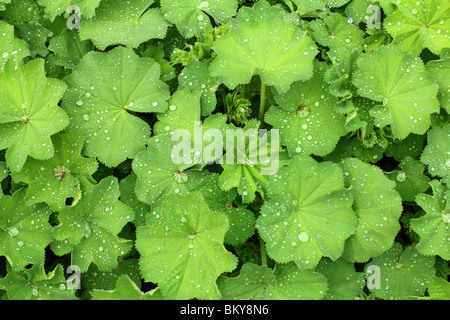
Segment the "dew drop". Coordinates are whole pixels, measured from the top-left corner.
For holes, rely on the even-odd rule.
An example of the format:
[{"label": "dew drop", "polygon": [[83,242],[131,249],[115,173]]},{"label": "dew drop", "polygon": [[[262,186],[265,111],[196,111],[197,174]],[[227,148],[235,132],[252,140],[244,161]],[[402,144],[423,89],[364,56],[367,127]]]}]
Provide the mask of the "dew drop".
[{"label": "dew drop", "polygon": [[405,181],[407,176],[406,177],[406,172],[403,170],[399,172],[396,176],[396,180],[399,182],[403,182]]},{"label": "dew drop", "polygon": [[309,239],[309,234],[306,232],[301,232],[298,236],[299,240],[302,242],[307,242]]},{"label": "dew drop", "polygon": [[7,229],[8,234],[13,237],[17,236],[19,233],[19,229],[15,227],[11,227]]}]

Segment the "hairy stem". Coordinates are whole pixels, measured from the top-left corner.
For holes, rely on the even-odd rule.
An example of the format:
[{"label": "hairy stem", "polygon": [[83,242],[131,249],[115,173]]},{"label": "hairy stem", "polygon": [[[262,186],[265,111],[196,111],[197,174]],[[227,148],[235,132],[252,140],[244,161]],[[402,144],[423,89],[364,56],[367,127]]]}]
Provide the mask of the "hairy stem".
[{"label": "hairy stem", "polygon": [[264,240],[261,238],[259,234],[258,233],[258,238],[260,246],[261,256],[262,264],[263,266],[267,266],[267,256],[265,246]]},{"label": "hairy stem", "polygon": [[259,116],[258,118],[262,126],[263,120],[264,122],[265,104],[265,95],[266,87],[265,83],[261,80],[261,86],[260,99],[260,103]]}]

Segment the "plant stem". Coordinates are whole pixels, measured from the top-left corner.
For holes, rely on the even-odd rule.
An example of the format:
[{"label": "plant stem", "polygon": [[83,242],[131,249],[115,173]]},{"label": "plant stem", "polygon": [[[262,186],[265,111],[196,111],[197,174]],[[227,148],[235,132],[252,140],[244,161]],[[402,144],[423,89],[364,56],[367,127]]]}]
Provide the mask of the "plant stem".
[{"label": "plant stem", "polygon": [[258,118],[262,126],[263,120],[264,122],[265,104],[265,95],[266,87],[265,83],[261,80],[261,86],[260,99],[260,103],[259,116]]},{"label": "plant stem", "polygon": [[267,255],[266,253],[264,240],[263,240],[258,233],[258,238],[260,246],[261,256],[262,264],[263,266],[267,266]]}]

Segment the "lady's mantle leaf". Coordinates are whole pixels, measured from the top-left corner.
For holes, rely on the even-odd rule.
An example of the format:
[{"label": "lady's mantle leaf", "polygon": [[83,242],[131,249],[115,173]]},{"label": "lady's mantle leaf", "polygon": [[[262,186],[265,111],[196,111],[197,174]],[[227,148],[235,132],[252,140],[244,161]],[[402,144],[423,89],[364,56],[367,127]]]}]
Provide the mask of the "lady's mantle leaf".
[{"label": "lady's mantle leaf", "polygon": [[273,271],[265,266],[259,266],[252,263],[247,263],[242,266],[239,276],[233,278],[224,276],[218,279],[218,286],[224,300],[320,300],[324,295],[327,289],[327,281],[323,275],[310,271],[303,271],[293,264],[284,265],[278,264]]},{"label": "lady's mantle leaf", "polygon": [[188,89],[192,91],[201,91],[201,112],[202,116],[210,115],[215,108],[217,103],[216,95],[216,91],[220,83],[218,79],[210,76],[209,72],[208,65],[197,60],[193,60],[183,69],[178,78],[179,85],[179,89]]},{"label": "lady's mantle leaf", "polygon": [[450,260],[450,232],[449,228],[450,222],[450,190],[442,183],[434,179],[430,184],[431,184],[433,191],[433,196],[426,194],[419,194],[416,198],[416,203],[425,210],[426,214],[416,219],[411,219],[410,224],[411,228],[420,236],[420,240],[416,247],[418,251],[425,255],[438,255],[446,260]]},{"label": "lady's mantle leaf", "polygon": [[133,114],[133,112],[162,112],[166,110],[169,97],[168,86],[160,80],[160,66],[151,58],[141,58],[134,53],[132,49],[118,47],[106,53],[91,52],[86,55],[72,74],[66,80],[70,87],[63,99],[63,107],[71,117],[71,122],[67,130],[87,138],[85,149],[87,155],[95,157],[108,166],[116,166],[128,158],[134,158],[135,154],[144,149],[151,132],[149,125],[143,120]]},{"label": "lady's mantle leaf", "polygon": [[135,213],[135,218],[133,222],[137,228],[138,227],[145,224],[147,214],[151,211],[151,207],[147,204],[140,201],[136,196],[135,189],[137,178],[136,174],[133,171],[129,176],[121,180],[119,184],[121,197],[120,198],[121,202],[122,202],[131,208]]},{"label": "lady's mantle leaf", "polygon": [[9,172],[9,171],[5,162],[1,162],[0,160],[0,199],[3,195],[3,191],[1,186],[1,182],[8,176]]},{"label": "lady's mantle leaf", "polygon": [[373,259],[373,261],[366,265],[366,273],[375,276],[377,275],[370,270],[378,270],[380,278],[379,287],[374,280],[374,287],[370,290],[376,297],[388,300],[397,299],[402,300],[407,299],[412,296],[423,296],[428,283],[435,276],[435,271],[433,267],[435,261],[435,257],[428,257],[421,255],[414,247],[408,247],[403,251],[401,244],[395,243],[391,249],[380,256]]},{"label": "lady's mantle leaf", "polygon": [[316,19],[310,22],[310,27],[313,31],[314,39],[321,45],[333,48],[345,48],[351,51],[353,49],[357,49],[361,47],[364,36],[364,32],[356,25],[349,23],[347,18],[340,14],[332,11],[325,19]]},{"label": "lady's mantle leaf", "polygon": [[120,44],[133,48],[137,47],[142,43],[151,39],[162,39],[166,34],[168,23],[163,17],[159,9],[155,8],[147,9],[153,4],[154,0],[130,0],[126,1],[120,0],[110,0],[106,1],[102,1],[99,7],[97,8],[95,17],[91,20],[83,21],[79,32],[81,40],[91,39],[97,48],[104,51],[108,46]]},{"label": "lady's mantle leaf", "polygon": [[13,271],[8,268],[8,272],[6,277],[0,280],[0,289],[7,290],[7,295],[10,300],[72,300],[76,299],[75,294],[75,288],[67,288],[65,279],[63,266],[58,264],[55,269],[47,274],[45,271],[43,264],[34,264],[31,268],[21,271]]},{"label": "lady's mantle leaf", "polygon": [[68,8],[73,5],[80,7],[80,13],[83,17],[90,18],[95,17],[95,11],[101,1],[102,0],[38,0],[38,3],[45,8],[45,12],[48,19],[52,21],[59,15],[65,13]]},{"label": "lady's mantle leaf", "polygon": [[283,13],[272,7],[265,1],[259,1],[251,8],[245,7],[240,10],[237,18],[238,24],[234,27],[224,36],[216,40],[213,47],[218,56],[212,63],[210,69],[212,76],[220,76],[228,87],[233,89],[239,84],[249,83],[253,75],[259,74],[263,82],[268,85],[273,86],[280,92],[286,92],[294,81],[305,80],[312,76],[313,67],[312,62],[318,51],[313,41],[307,36],[305,32],[283,20]]},{"label": "lady's mantle leaf", "polygon": [[74,69],[82,58],[86,54],[93,49],[92,41],[88,40],[81,41],[77,32],[78,31],[66,29],[62,33],[57,36],[53,37],[50,41],[48,48],[55,54],[55,64],[69,69]]},{"label": "lady's mantle leaf", "polygon": [[199,0],[161,0],[161,9],[166,19],[175,24],[182,35],[187,38],[195,36],[201,36],[212,30],[210,16],[214,19],[217,24],[224,24],[230,18],[236,14],[237,8],[237,0],[211,0],[207,1]]},{"label": "lady's mantle leaf", "polygon": [[450,123],[441,128],[437,127],[429,131],[427,137],[427,141],[428,143],[423,152],[420,158],[421,161],[428,166],[428,172],[433,176],[438,176],[443,178],[444,182],[450,183]]},{"label": "lady's mantle leaf", "polygon": [[95,263],[100,270],[109,270],[114,268],[118,265],[117,258],[128,252],[131,247],[131,243],[117,236],[124,226],[134,218],[134,212],[127,206],[119,201],[119,185],[116,178],[111,176],[102,180],[98,185],[92,187],[86,186],[82,189],[83,195],[80,201],[73,207],[67,207],[60,210],[58,218],[60,223],[54,230],[55,239],[63,242],[53,244],[60,255],[61,251],[57,250],[59,245],[63,246],[62,250],[72,251],[72,264],[79,266],[82,272],[87,271],[91,263]]},{"label": "lady's mantle leaf", "polygon": [[412,0],[389,0],[398,6],[398,10],[385,19],[384,25],[387,31],[395,38],[393,43],[399,46],[406,52],[412,52],[418,55],[424,48],[428,48],[432,52],[439,55],[442,48],[446,47],[450,47],[450,2],[437,0],[424,0],[420,1]]},{"label": "lady's mantle leaf", "polygon": [[21,181],[27,183],[28,187],[25,199],[26,205],[31,205],[35,203],[44,202],[48,204],[53,210],[57,211],[65,207],[67,198],[76,198],[79,193],[80,182],[78,177],[83,177],[88,178],[97,170],[97,160],[82,157],[80,154],[83,147],[83,140],[71,134],[58,134],[51,137],[55,148],[55,154],[53,158],[44,161],[32,159],[28,159],[23,168],[20,172],[12,173],[12,177],[15,182]]},{"label": "lady's mantle leaf", "polygon": [[281,143],[287,147],[290,154],[312,154],[323,156],[331,152],[335,147],[340,137],[347,133],[344,127],[345,121],[344,116],[337,113],[334,107],[338,100],[328,92],[326,84],[323,79],[326,69],[324,64],[315,63],[315,69],[314,76],[308,81],[294,83],[289,91],[284,94],[276,95],[275,99],[280,107],[271,107],[265,116],[265,120],[275,128],[280,130]]},{"label": "lady's mantle leaf", "polygon": [[387,175],[392,180],[396,182],[396,189],[405,201],[413,202],[417,194],[424,192],[428,190],[429,186],[430,179],[424,175],[425,166],[419,161],[412,158],[408,156],[404,158],[402,162],[399,164],[400,170],[395,170]]},{"label": "lady's mantle leaf", "polygon": [[39,204],[28,207],[24,202],[25,190],[24,187],[10,196],[2,196],[0,199],[0,256],[5,256],[7,260],[15,271],[22,269],[28,264],[40,263],[44,261],[45,255],[44,249],[52,241],[52,228],[48,221],[51,211],[45,204]]},{"label": "lady's mantle leaf", "polygon": [[411,53],[404,54],[397,46],[390,45],[380,47],[376,53],[368,53],[361,55],[357,62],[360,69],[356,71],[353,80],[354,85],[358,88],[358,93],[381,104],[371,109],[370,113],[375,119],[375,123],[378,127],[391,126],[394,137],[400,139],[406,138],[409,133],[424,134],[430,126],[430,114],[439,112],[439,103],[436,97],[438,86],[434,80],[426,71],[422,61],[415,55]]},{"label": "lady's mantle leaf", "polygon": [[334,262],[327,258],[321,260],[315,271],[321,273],[327,278],[328,284],[328,291],[325,297],[328,300],[353,300],[361,294],[365,285],[364,277],[363,273],[356,272],[353,264],[341,259],[335,262]]},{"label": "lady's mantle leaf", "polygon": [[141,255],[140,262],[141,270],[145,281],[153,282],[158,284],[164,296],[168,299],[189,299],[193,298],[206,299],[219,299],[220,295],[216,283],[217,277],[223,273],[232,271],[237,265],[237,258],[223,247],[224,236],[228,229],[229,225],[226,214],[212,211],[208,207],[200,193],[195,192],[185,196],[171,194],[163,205],[157,208],[155,219],[147,219],[147,225],[137,229],[136,247]]},{"label": "lady's mantle leaf", "polygon": [[0,21],[0,72],[2,71],[5,65],[7,60],[12,58],[16,63],[20,64],[23,58],[29,55],[29,51],[27,43],[21,39],[14,38],[14,26],[10,25],[4,21]]},{"label": "lady's mantle leaf", "polygon": [[450,300],[450,282],[449,282],[444,279],[437,277],[433,277],[429,282],[428,289],[427,287],[428,293],[431,299],[440,300]]},{"label": "lady's mantle leaf", "polygon": [[163,297],[159,288],[154,289],[147,293],[143,293],[137,285],[130,279],[128,275],[123,275],[118,278],[115,290],[92,290],[92,300],[162,300]]},{"label": "lady's mantle leaf", "polygon": [[433,60],[427,63],[427,69],[430,74],[434,77],[437,82],[439,86],[439,93],[438,97],[442,107],[450,114],[450,79],[449,75],[450,69],[450,47],[442,50],[440,60]]},{"label": "lady's mantle leaf", "polygon": [[221,165],[224,169],[221,174],[219,180],[219,186],[224,190],[229,190],[236,187],[238,192],[242,197],[243,203],[250,203],[255,200],[257,191],[263,198],[266,191],[269,176],[276,173],[279,167],[285,164],[289,156],[277,144],[273,144],[272,136],[272,132],[270,131],[260,135],[259,130],[259,121],[252,119],[247,123],[243,129],[238,129],[231,125],[237,136],[237,143],[228,148]]},{"label": "lady's mantle leaf", "polygon": [[395,183],[387,178],[381,170],[376,166],[365,163],[360,160],[352,158],[348,158],[342,162],[345,179],[345,185],[354,195],[354,201],[353,208],[359,219],[358,226],[354,235],[349,238],[346,243],[343,257],[349,261],[366,262],[372,257],[379,255],[391,247],[395,237],[400,229],[399,219],[403,209],[400,195],[395,190]]},{"label": "lady's mantle leaf", "polygon": [[196,129],[199,129],[198,132],[203,138],[203,134],[206,130],[213,129],[222,132],[224,131],[226,122],[226,116],[222,114],[211,115],[202,121],[201,94],[199,90],[191,91],[186,89],[175,91],[169,103],[169,109],[164,113],[158,114],[157,118],[159,121],[155,124],[154,129],[155,134],[172,134],[178,130],[184,130],[187,135],[188,132],[193,144],[197,134]]},{"label": "lady's mantle leaf", "polygon": [[57,105],[67,87],[65,83],[59,80],[46,78],[44,68],[44,62],[41,58],[30,61],[24,68],[17,68],[13,60],[9,60],[5,67],[4,72],[0,73],[0,120],[0,150],[7,148],[6,155],[6,161],[10,169],[15,172],[20,171],[28,156],[41,160],[52,158],[54,151],[50,136],[64,129],[69,124],[69,116]]},{"label": "lady's mantle leaf", "polygon": [[268,255],[276,261],[282,263],[293,261],[302,269],[310,269],[315,267],[323,255],[335,260],[342,255],[345,240],[355,231],[357,224],[357,219],[352,209],[353,198],[350,192],[344,189],[344,179],[342,170],[336,165],[328,162],[318,163],[311,158],[303,156],[296,156],[290,162],[288,166],[279,170],[278,174],[271,176],[268,185],[268,199],[263,205],[260,216],[257,221],[257,227],[261,236],[266,242]]}]

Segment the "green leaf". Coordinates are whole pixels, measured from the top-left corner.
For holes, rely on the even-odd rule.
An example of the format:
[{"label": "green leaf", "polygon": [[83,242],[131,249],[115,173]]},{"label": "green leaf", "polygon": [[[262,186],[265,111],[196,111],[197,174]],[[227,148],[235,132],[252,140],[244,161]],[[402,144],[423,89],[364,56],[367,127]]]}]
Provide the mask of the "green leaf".
[{"label": "green leaf", "polygon": [[247,263],[242,266],[240,273],[237,277],[232,277],[222,276],[218,281],[218,286],[224,300],[320,300],[324,295],[327,289],[327,282],[324,276],[311,271],[303,271],[292,264],[284,265],[276,264],[274,271],[265,266],[259,266],[252,263]]},{"label": "green leaf", "polygon": [[359,218],[359,222],[355,234],[350,237],[346,242],[343,256],[345,260],[352,262],[366,262],[372,257],[380,255],[391,247],[396,236],[400,229],[399,219],[403,210],[401,198],[399,194],[395,190],[395,183],[387,178],[382,171],[376,166],[365,163],[360,160],[352,158],[348,158],[342,162],[342,166],[345,178],[345,187],[351,191],[354,195],[353,209]]},{"label": "green leaf", "polygon": [[358,28],[358,26],[348,22],[346,17],[336,12],[332,12],[324,19],[316,19],[311,21],[309,26],[312,29],[314,38],[320,45],[332,48],[344,48],[349,50],[361,48],[364,36],[364,32]]},{"label": "green leaf", "polygon": [[439,92],[438,97],[441,105],[450,115],[450,81],[448,75],[450,71],[450,48],[446,48],[441,51],[441,59],[429,61],[426,66],[428,71],[435,79],[439,86]]},{"label": "green leaf", "polygon": [[407,138],[403,139],[392,139],[389,144],[385,152],[385,156],[392,157],[400,163],[405,157],[419,158],[424,148],[424,142],[426,138],[426,135],[422,135],[410,134]]},{"label": "green leaf", "polygon": [[334,262],[327,258],[321,260],[315,271],[324,275],[328,282],[328,291],[325,297],[326,300],[353,300],[361,294],[365,285],[364,273],[356,272],[353,264],[341,259],[335,262]]},{"label": "green leaf", "polygon": [[24,182],[28,184],[25,200],[27,205],[32,205],[43,201],[56,211],[65,207],[67,198],[76,198],[79,194],[80,181],[77,177],[84,177],[89,179],[93,173],[97,170],[97,164],[96,160],[82,157],[80,154],[83,147],[83,140],[71,134],[57,134],[52,137],[52,142],[55,149],[55,155],[49,160],[42,160],[28,159],[20,172],[12,172],[12,177],[15,182]]},{"label": "green leaf", "polygon": [[71,6],[78,6],[82,15],[87,18],[91,18],[95,16],[95,9],[100,5],[101,0],[38,0],[38,3],[45,8],[45,12],[48,19],[52,21],[59,15],[66,13],[66,10]]},{"label": "green leaf", "polygon": [[394,39],[393,43],[401,48],[406,52],[412,52],[418,55],[424,48],[428,48],[432,52],[439,55],[442,48],[446,47],[450,47],[450,21],[449,17],[450,11],[450,4],[448,1],[426,0],[421,1],[409,0],[389,0],[397,5],[398,9],[384,21],[384,25],[387,31],[392,35]]},{"label": "green leaf", "polygon": [[20,64],[23,58],[28,57],[29,53],[28,45],[22,39],[18,39],[14,37],[14,26],[10,25],[4,21],[0,21],[0,34],[2,35],[0,38],[0,48],[2,48],[0,52],[0,72],[2,71],[8,59],[13,59],[14,63]]},{"label": "green leaf", "polygon": [[129,176],[121,180],[119,184],[121,197],[120,200],[125,204],[131,208],[135,213],[135,218],[133,222],[137,228],[138,227],[144,225],[146,218],[147,214],[151,211],[151,207],[147,204],[140,201],[137,197],[135,191],[137,176],[133,171]]},{"label": "green leaf", "polygon": [[178,163],[174,161],[172,155],[176,149],[178,143],[172,141],[170,135],[161,135],[150,138],[148,144],[147,150],[138,153],[132,165],[134,171],[137,176],[135,191],[139,200],[150,205],[154,208],[160,205],[169,194],[187,194],[191,183],[203,177],[203,173],[195,169],[187,170],[193,167],[193,163]]},{"label": "green leaf", "polygon": [[192,143],[195,143],[197,132],[203,137],[206,131],[211,129],[223,132],[225,128],[226,118],[223,114],[218,114],[212,115],[203,120],[202,119],[203,112],[201,102],[201,94],[199,90],[190,91],[192,90],[183,89],[175,92],[169,102],[169,109],[164,113],[158,114],[157,117],[159,121],[155,124],[154,129],[155,134],[172,134],[176,131],[180,130],[184,131],[183,135],[189,133],[190,138]]},{"label": "green leaf", "polygon": [[428,172],[434,177],[438,176],[443,178],[443,182],[450,183],[450,123],[441,128],[437,127],[429,131],[427,135],[427,141],[428,143],[424,149],[422,154],[420,158],[421,161],[428,166]]},{"label": "green leaf", "polygon": [[410,157],[405,157],[399,166],[401,170],[395,170],[387,175],[392,180],[396,182],[396,189],[405,201],[413,202],[417,194],[424,192],[428,190],[429,186],[430,179],[423,174],[425,169],[425,167],[420,161],[414,160]]},{"label": "green leaf", "polygon": [[29,264],[43,263],[45,258],[45,249],[52,239],[52,226],[48,223],[51,211],[45,204],[39,204],[27,207],[24,201],[25,189],[23,188],[10,195],[5,195],[0,198],[0,256],[5,256],[7,260],[14,270],[19,270],[24,268]]},{"label": "green leaf", "polygon": [[272,7],[265,1],[259,1],[252,8],[242,7],[237,17],[237,26],[230,29],[228,33],[215,41],[213,48],[218,57],[212,62],[210,69],[212,76],[220,76],[228,88],[233,89],[239,84],[245,84],[249,83],[253,75],[260,75],[261,79],[266,85],[273,86],[280,92],[286,92],[294,81],[304,80],[311,77],[313,70],[312,61],[318,52],[315,44],[304,32],[283,20],[283,13],[277,7]]},{"label": "green leaf", "polygon": [[138,112],[162,112],[166,110],[169,96],[168,86],[160,80],[160,66],[152,59],[139,57],[130,48],[118,47],[106,53],[94,52],[88,53],[81,61],[77,68],[66,80],[70,87],[63,99],[63,107],[70,116],[71,122],[67,131],[86,137],[85,153],[89,156],[95,157],[108,166],[117,166],[128,158],[134,158],[135,154],[144,149],[151,132],[149,125],[133,113]]},{"label": "green leaf", "polygon": [[147,219],[147,225],[137,229],[136,247],[141,255],[140,260],[141,271],[145,281],[157,283],[166,299],[189,299],[193,298],[206,299],[220,299],[220,294],[217,288],[216,280],[222,273],[232,271],[237,265],[237,258],[226,250],[223,245],[224,236],[229,227],[228,219],[224,213],[211,211],[208,207],[200,193],[192,193],[186,196],[171,194],[163,205],[157,208],[156,216],[151,223]]},{"label": "green leaf", "polygon": [[434,80],[426,71],[422,61],[415,55],[411,53],[404,53],[395,45],[382,46],[376,53],[366,53],[360,56],[357,62],[360,69],[354,74],[353,83],[358,89],[360,95],[381,103],[370,110],[370,114],[375,118],[375,123],[379,128],[390,125],[394,138],[405,139],[410,133],[423,134],[427,131],[430,125],[430,113],[439,112],[439,104],[436,98],[438,87]]},{"label": "green leaf", "polygon": [[193,60],[181,72],[178,77],[179,89],[183,90],[188,89],[192,91],[201,91],[201,116],[209,116],[216,107],[217,102],[216,95],[216,91],[220,83],[217,79],[210,76],[207,64],[203,63],[199,61]]},{"label": "green leaf", "polygon": [[189,183],[186,185],[189,192],[193,192],[197,191],[202,193],[203,197],[209,208],[213,211],[223,212],[227,215],[229,222],[229,229],[225,235],[224,239],[224,243],[235,246],[243,243],[255,233],[255,218],[253,212],[247,209],[233,205],[236,201],[237,193],[234,188],[228,191],[225,191],[219,187],[219,174],[206,172],[201,179],[191,179]]},{"label": "green leaf", "polygon": [[[100,270],[110,270],[118,266],[117,257],[122,256],[130,250],[131,246],[130,241],[120,238],[118,234],[126,224],[134,219],[134,212],[127,206],[118,200],[120,193],[117,178],[111,176],[102,180],[98,185],[92,187],[84,186],[82,190],[83,195],[77,204],[72,207],[66,207],[60,210],[58,218],[59,224],[54,230],[54,236],[55,240],[66,241],[71,245],[72,264],[80,266],[81,273],[87,271],[91,263],[95,263]],[[52,246],[58,253],[58,244],[52,244]]]},{"label": "green leaf", "polygon": [[137,47],[142,43],[155,38],[161,39],[165,37],[167,30],[168,24],[158,8],[147,9],[153,4],[154,0],[130,0],[127,2],[120,0],[109,0],[107,1],[102,1],[96,11],[96,15],[92,20],[82,21],[82,26],[79,30],[81,40],[91,39],[95,46],[101,50],[105,50],[108,46],[120,44],[133,48]]},{"label": "green leaf", "polygon": [[35,264],[29,269],[21,271],[13,271],[9,269],[6,277],[0,280],[0,289],[6,290],[7,292],[8,299],[13,300],[75,300],[75,289],[71,289],[67,288],[64,273],[63,266],[58,264],[54,270],[46,274],[43,264]]},{"label": "green leaf", "polygon": [[67,87],[65,83],[56,79],[46,78],[44,70],[44,61],[40,59],[30,61],[24,68],[17,68],[12,60],[7,61],[4,72],[0,74],[0,117],[0,149],[6,149],[6,161],[11,171],[16,172],[21,170],[28,156],[36,159],[43,160],[51,158],[54,153],[53,147],[50,137],[65,128],[69,122],[68,116],[57,104]]},{"label": "green leaf", "polygon": [[281,263],[293,261],[302,269],[310,269],[315,267],[322,256],[327,256],[334,260],[338,259],[342,254],[344,247],[344,241],[356,230],[357,220],[352,208],[353,198],[350,192],[344,190],[344,179],[342,170],[335,164],[327,162],[318,163],[311,158],[303,156],[297,156],[292,159],[287,167],[281,168],[277,174],[270,177],[268,188],[268,196],[269,200],[265,201],[261,209],[261,214],[257,221],[257,227],[261,236],[266,242],[267,253],[274,260]]},{"label": "green leaf", "polygon": [[92,300],[163,300],[163,296],[158,288],[144,294],[137,285],[126,275],[123,275],[118,278],[115,290],[93,290],[92,295]]},{"label": "green leaf", "polygon": [[338,100],[327,91],[327,85],[323,78],[326,69],[324,64],[316,61],[314,77],[307,81],[294,83],[289,91],[284,94],[275,94],[275,100],[279,106],[273,106],[265,113],[265,121],[270,124],[276,129],[280,129],[280,136],[281,144],[286,146],[290,154],[294,155],[298,153],[307,154],[312,154],[323,156],[331,152],[335,147],[340,137],[346,134],[344,127],[344,117],[336,113],[334,107]]},{"label": "green leaf", "polygon": [[48,53],[47,43],[49,39],[53,34],[48,23],[44,16],[44,11],[35,0],[22,0],[20,1],[14,1],[7,5],[4,11],[0,11],[0,15],[1,19],[14,26],[15,36],[24,40],[28,44],[29,54],[33,58],[37,56],[45,57]]},{"label": "green leaf", "polygon": [[161,0],[161,10],[167,20],[175,24],[182,35],[187,38],[195,36],[199,37],[211,31],[212,29],[210,18],[211,16],[217,24],[225,24],[230,18],[236,14],[237,8],[237,0],[206,1],[198,0]]},{"label": "green leaf", "polygon": [[90,40],[81,41],[77,32],[78,31],[66,29],[60,35],[53,37],[50,41],[48,48],[55,54],[55,58],[54,62],[58,65],[70,69],[75,69],[75,68],[83,57],[90,51],[94,48]]},{"label": "green leaf", "polygon": [[427,257],[420,254],[415,248],[410,246],[403,249],[399,243],[395,243],[392,248],[380,256],[373,259],[374,260],[365,266],[366,274],[368,269],[378,267],[380,278],[379,288],[374,287],[370,290],[376,297],[387,300],[392,299],[404,300],[414,296],[423,296],[428,283],[435,276],[435,271],[433,267],[434,261],[434,257]]},{"label": "green leaf", "polygon": [[[243,203],[249,203],[255,200],[256,192],[260,193],[262,197],[265,194],[269,176],[276,173],[280,165],[280,158],[283,151],[276,144],[272,145],[271,131],[267,132],[260,136],[258,132],[259,125],[259,121],[253,119],[247,123],[243,129],[234,129],[233,134],[236,136],[237,144],[233,136],[232,152],[227,146],[227,151],[221,164],[224,170],[222,172],[219,179],[219,185],[222,189],[227,191],[233,188],[237,188],[238,193],[242,196]],[[227,144],[229,140],[229,132],[227,128]],[[267,158],[267,163],[264,163],[263,156]]]},{"label": "green leaf", "polygon": [[138,263],[138,259],[127,259],[119,262],[118,267],[111,270],[105,271],[100,271],[95,264],[91,264],[87,272],[82,274],[80,282],[84,291],[103,290],[109,291],[110,290],[115,290],[117,281],[121,276],[127,276],[131,280],[137,285],[140,285],[141,281],[140,280],[141,278]]},{"label": "green leaf", "polygon": [[0,199],[3,195],[3,191],[1,186],[1,182],[8,176],[9,172],[9,171],[5,162],[1,162],[0,160]]},{"label": "green leaf", "polygon": [[450,300],[450,283],[447,281],[441,278],[437,277],[433,277],[429,282],[427,290],[429,295],[431,299],[440,300]]},{"label": "green leaf", "polygon": [[417,195],[416,202],[426,213],[426,214],[416,219],[411,219],[410,223],[412,230],[416,232],[420,237],[420,240],[416,247],[419,252],[425,255],[438,255],[446,260],[450,260],[450,247],[448,243],[450,240],[450,233],[449,229],[450,219],[450,190],[443,184],[436,180],[434,180],[430,183],[433,191],[433,195],[425,194],[424,193]]}]

